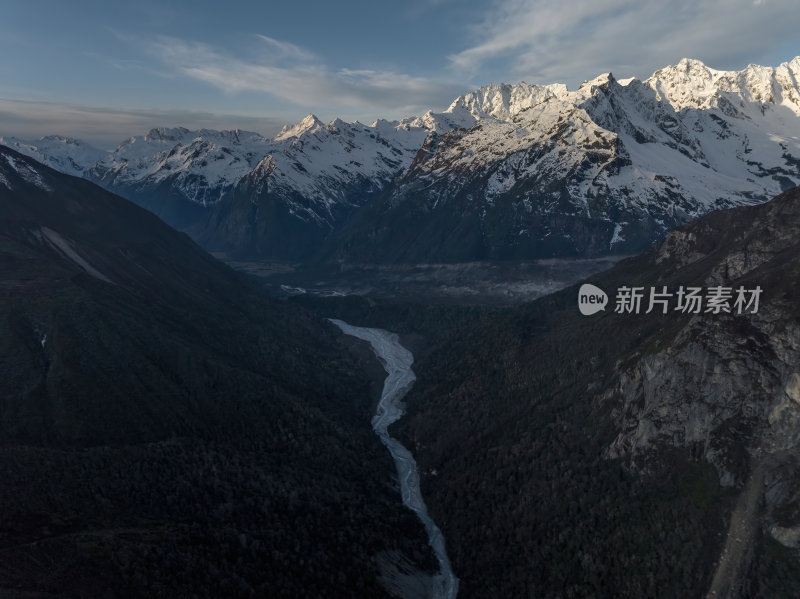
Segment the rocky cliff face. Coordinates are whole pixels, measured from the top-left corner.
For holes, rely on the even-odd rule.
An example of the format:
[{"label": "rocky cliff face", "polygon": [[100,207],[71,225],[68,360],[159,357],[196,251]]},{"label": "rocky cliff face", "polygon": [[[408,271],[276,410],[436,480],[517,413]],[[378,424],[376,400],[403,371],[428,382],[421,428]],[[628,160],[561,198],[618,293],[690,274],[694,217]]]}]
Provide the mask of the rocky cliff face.
[{"label": "rocky cliff face", "polygon": [[[706,287],[763,288],[759,312],[752,314],[693,314],[666,347],[638,359],[633,366],[621,371],[619,384],[612,394],[622,399],[624,405],[616,412],[623,431],[611,446],[610,455],[634,457],[663,442],[691,449],[697,457],[707,459],[716,465],[724,484],[731,485],[742,480],[741,450],[755,458],[792,449],[800,440],[800,402],[799,388],[800,329],[796,321],[796,294],[792,287],[800,267],[800,194],[794,190],[757,209],[716,214],[671,234],[650,253],[652,264],[674,279]],[[733,445],[729,435],[743,426],[749,433]],[[740,452],[738,459],[731,452]]]},{"label": "rocky cliff face", "polygon": [[650,261],[674,280],[681,279],[706,286],[763,288],[763,299],[757,314],[693,314],[673,337],[634,355],[620,368],[617,382],[600,400],[614,406],[612,417],[620,432],[607,448],[606,456],[623,460],[638,472],[655,472],[663,467],[663,457],[671,448],[689,453],[691,459],[713,464],[721,485],[742,490],[736,509],[732,513],[725,547],[719,558],[709,597],[745,597],[756,593],[751,571],[758,559],[755,548],[765,537],[789,550],[797,549],[800,536],[800,450],[800,328],[798,318],[796,282],[800,273],[800,192],[793,190],[761,207],[715,214],[672,234],[650,253]]},{"label": "rocky cliff face", "polygon": [[800,191],[795,189],[760,207],[718,212],[668,235],[645,259],[659,274],[661,279],[707,287],[763,289],[757,314],[694,314],[670,334],[628,356],[619,367],[616,384],[598,400],[613,405],[612,418],[619,432],[606,451],[608,458],[620,458],[636,471],[654,473],[663,468],[664,456],[674,449],[685,452],[695,461],[713,464],[721,486],[742,489],[729,523],[725,546],[718,560],[708,597],[746,597],[759,592],[752,571],[758,561],[758,546],[769,539],[791,550],[798,548],[800,484],[800,367],[800,328],[798,318],[796,282],[800,275]]},{"label": "rocky cliff face", "polygon": [[794,448],[800,439],[800,404],[798,367],[800,331],[795,324],[787,325],[774,309],[765,308],[763,314],[745,326],[737,327],[718,322],[704,323],[701,315],[682,329],[667,349],[639,359],[633,367],[621,373],[619,383],[612,396],[621,400],[621,406],[616,413],[621,432],[609,448],[609,456],[627,458],[641,466],[646,464],[649,452],[657,453],[660,445],[688,448],[697,459],[706,459],[716,467],[723,485],[730,486],[744,482],[752,459]]}]

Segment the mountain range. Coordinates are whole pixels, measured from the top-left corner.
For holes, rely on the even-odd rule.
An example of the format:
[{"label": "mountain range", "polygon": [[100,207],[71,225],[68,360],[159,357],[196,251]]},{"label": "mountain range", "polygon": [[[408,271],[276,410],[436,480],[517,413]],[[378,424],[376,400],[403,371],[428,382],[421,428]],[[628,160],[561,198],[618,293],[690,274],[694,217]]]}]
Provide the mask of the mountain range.
[{"label": "mountain range", "polygon": [[714,209],[760,203],[800,182],[800,57],[774,67],[751,65],[740,71],[719,71],[690,58],[659,70],[646,80],[620,79],[607,72],[570,91],[564,85],[492,84],[457,98],[446,111],[394,121],[379,120],[370,125],[336,119],[326,125],[312,115],[269,139],[253,132],[160,128],[124,141],[114,151],[102,151],[76,140],[52,135],[33,142],[4,137],[0,142],[63,172],[82,176],[142,205],[189,234],[209,250],[233,257],[366,263],[450,262],[623,254],[641,251],[678,225]]}]

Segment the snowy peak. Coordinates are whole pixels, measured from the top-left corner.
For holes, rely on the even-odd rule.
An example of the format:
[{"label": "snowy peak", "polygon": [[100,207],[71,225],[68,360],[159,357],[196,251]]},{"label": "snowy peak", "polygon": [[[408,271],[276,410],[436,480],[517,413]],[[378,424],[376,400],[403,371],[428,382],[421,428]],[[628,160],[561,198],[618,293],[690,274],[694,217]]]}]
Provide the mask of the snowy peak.
[{"label": "snowy peak", "polygon": [[579,91],[584,90],[588,90],[590,94],[593,89],[602,88],[609,88],[618,83],[611,72],[607,72],[600,75],[591,80],[584,81],[579,87]]},{"label": "snowy peak", "polygon": [[179,144],[189,144],[195,141],[206,141],[221,145],[237,145],[249,142],[267,142],[266,138],[257,133],[238,129],[230,130],[220,130],[206,129],[192,130],[182,127],[171,128],[160,127],[151,129],[145,136],[134,136],[123,142],[117,149],[118,151],[125,146],[137,143],[140,147],[149,144],[152,148],[154,145],[171,146]]},{"label": "snowy peak", "polygon": [[745,102],[757,102],[784,106],[800,116],[800,91],[797,86],[800,79],[800,56],[792,60],[775,67],[751,65],[740,71],[726,71],[711,69],[699,60],[684,58],[676,65],[657,70],[645,83],[657,92],[659,98],[668,102],[677,110],[688,107],[695,108],[707,108],[719,105],[719,99],[725,95],[739,99]]},{"label": "snowy peak", "polygon": [[358,122],[349,123],[337,118],[325,125],[310,114],[304,121],[275,138],[268,156],[257,165],[244,181],[251,191],[261,194],[266,190],[283,198],[292,213],[303,220],[333,225],[332,216],[337,206],[352,206],[362,201],[366,194],[380,190],[398,174],[408,168],[428,133],[427,129],[379,119],[371,127]]},{"label": "snowy peak", "polygon": [[658,99],[669,102],[676,110],[687,107],[707,107],[711,105],[711,100],[720,90],[719,81],[726,77],[730,77],[733,73],[711,69],[699,60],[684,58],[676,65],[669,66],[658,70],[648,79],[644,83],[656,91]]},{"label": "snowy peak", "polygon": [[307,133],[312,133],[325,126],[323,122],[318,119],[315,115],[309,113],[301,122],[294,125],[285,125],[278,134],[272,140],[278,142],[293,138],[297,138]]},{"label": "snowy peak", "polygon": [[400,127],[407,129],[417,128],[425,130],[432,133],[440,134],[455,129],[467,129],[473,126],[477,122],[477,118],[471,114],[469,110],[462,106],[456,106],[454,109],[451,105],[452,110],[441,113],[436,113],[432,111],[428,111],[421,117],[408,117],[400,121]]},{"label": "snowy peak", "polygon": [[[204,129],[192,131],[185,128],[154,128],[144,135],[131,137],[112,152],[104,154],[86,169],[86,177],[129,196],[151,194],[156,190],[167,190],[192,202],[205,206],[215,204],[245,176],[268,177],[274,173],[270,189],[279,189],[287,195],[298,194],[317,199],[326,206],[343,198],[342,186],[365,180],[373,187],[381,185],[409,164],[425,138],[428,130],[418,127],[404,126],[397,122],[379,121],[372,127],[335,118],[327,125],[311,114],[297,124],[285,127],[279,135],[270,140],[256,133],[239,130],[220,131]],[[270,156],[269,169],[261,163]]]},{"label": "snowy peak", "polygon": [[87,148],[91,148],[91,146],[85,142],[72,137],[57,135],[48,135],[41,138],[39,142],[53,143],[57,143],[69,146],[82,147]]},{"label": "snowy peak", "polygon": [[539,85],[530,85],[524,82],[514,84],[492,84],[480,88],[456,99],[445,112],[456,114],[460,111],[466,111],[477,119],[494,118],[500,120],[508,120],[524,111],[555,97],[564,97],[567,91],[566,86],[559,84],[545,86]]},{"label": "snowy peak", "polygon": [[270,141],[259,134],[236,129],[219,131],[206,129],[192,131],[182,127],[152,129],[146,135],[132,137],[91,167],[86,176],[107,187],[128,193],[147,193],[164,184],[188,200],[206,206],[216,203],[233,185],[254,168],[271,149]]},{"label": "snowy peak", "polygon": [[[418,120],[421,125],[439,124],[448,115],[469,115],[475,125],[428,141],[392,192],[392,205],[419,204],[416,210],[480,214],[480,223],[505,223],[491,232],[497,237],[490,240],[488,225],[474,233],[488,244],[479,255],[527,255],[528,250],[547,255],[588,255],[605,251],[633,252],[640,250],[677,225],[716,208],[759,203],[800,182],[800,113],[786,103],[797,96],[796,60],[776,68],[751,66],[737,73],[711,69],[699,61],[686,59],[660,70],[644,82],[632,78],[621,83],[610,73],[601,74],[569,92],[564,86],[490,85],[458,98],[444,114],[429,113]],[[395,218],[388,214],[385,223],[390,230]],[[460,225],[457,216],[449,225],[455,231]]]},{"label": "snowy peak", "polygon": [[332,132],[337,133],[341,132],[342,129],[346,128],[348,129],[353,128],[357,128],[359,124],[358,122],[352,123],[347,123],[340,118],[336,117],[327,125],[327,129]]},{"label": "snowy peak", "polygon": [[272,155],[270,154],[260,161],[253,171],[247,175],[248,178],[258,180],[267,177],[275,170],[276,166]]}]

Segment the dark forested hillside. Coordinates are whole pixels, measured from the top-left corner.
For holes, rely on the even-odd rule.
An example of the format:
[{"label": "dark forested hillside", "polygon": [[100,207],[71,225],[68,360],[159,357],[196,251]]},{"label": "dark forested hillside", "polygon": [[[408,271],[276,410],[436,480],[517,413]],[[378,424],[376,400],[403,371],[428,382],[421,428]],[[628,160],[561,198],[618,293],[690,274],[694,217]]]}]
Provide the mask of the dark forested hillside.
[{"label": "dark forested hillside", "polygon": [[[409,397],[411,418],[399,423],[426,474],[423,490],[446,538],[463,597],[511,596],[562,597],[704,597],[713,584],[723,597],[790,597],[800,582],[800,561],[792,533],[800,523],[798,478],[796,377],[798,332],[797,283],[800,278],[800,192],[795,189],[762,206],[717,212],[670,234],[662,244],[591,279],[611,296],[606,311],[587,318],[577,311],[577,286],[476,324],[468,323],[438,340],[436,350],[417,368],[419,380]],[[762,303],[757,313],[685,313],[615,314],[613,293],[623,285],[677,289],[681,285],[763,288]],[[728,545],[729,527],[745,548],[739,553]],[[714,578],[725,546],[725,570]],[[757,500],[748,504],[743,499],[750,488]]]},{"label": "dark forested hillside", "polygon": [[378,559],[396,551],[420,565],[433,563],[421,526],[401,505],[389,481],[394,466],[369,427],[370,405],[377,391],[334,327],[296,307],[269,298],[146,211],[83,180],[61,175],[7,148],[0,148],[0,591],[3,597],[233,597],[382,596]]}]

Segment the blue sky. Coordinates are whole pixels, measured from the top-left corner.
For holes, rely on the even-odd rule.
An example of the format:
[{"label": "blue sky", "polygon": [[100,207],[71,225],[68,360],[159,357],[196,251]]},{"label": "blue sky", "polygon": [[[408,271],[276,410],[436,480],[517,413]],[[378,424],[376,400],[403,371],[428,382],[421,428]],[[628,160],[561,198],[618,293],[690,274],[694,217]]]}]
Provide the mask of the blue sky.
[{"label": "blue sky", "polygon": [[269,135],[312,111],[325,121],[337,117],[371,123],[376,117],[395,118],[446,108],[456,96],[491,82],[566,83],[570,88],[603,72],[642,77],[687,55],[718,69],[740,69],[750,63],[776,65],[800,54],[800,15],[795,0],[485,0],[330,1],[186,2],[148,2],[0,0],[0,134],[32,138],[51,133],[77,136],[108,148],[130,135],[143,133],[153,126],[175,126],[250,129]]}]

